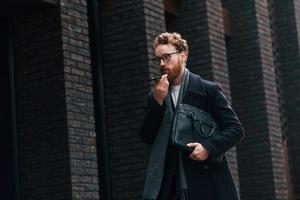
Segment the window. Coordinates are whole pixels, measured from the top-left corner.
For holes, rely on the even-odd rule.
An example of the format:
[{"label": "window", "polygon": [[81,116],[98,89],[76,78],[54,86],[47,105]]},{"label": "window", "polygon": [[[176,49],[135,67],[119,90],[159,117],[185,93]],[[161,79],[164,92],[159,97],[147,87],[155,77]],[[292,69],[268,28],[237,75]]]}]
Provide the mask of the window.
[{"label": "window", "polygon": [[[172,32],[176,30],[176,24],[178,12],[179,5],[179,1],[177,0],[165,0],[163,1],[164,5],[165,15],[165,19],[166,27],[167,31]],[[173,28],[174,26],[174,30]]]}]

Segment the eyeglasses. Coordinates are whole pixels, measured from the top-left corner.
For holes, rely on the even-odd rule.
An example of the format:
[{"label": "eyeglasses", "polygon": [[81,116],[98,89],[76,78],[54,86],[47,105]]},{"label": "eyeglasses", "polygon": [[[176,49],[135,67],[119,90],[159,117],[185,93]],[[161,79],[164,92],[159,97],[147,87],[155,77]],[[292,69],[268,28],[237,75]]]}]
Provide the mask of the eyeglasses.
[{"label": "eyeglasses", "polygon": [[164,54],[160,57],[155,57],[153,60],[155,63],[159,65],[161,62],[162,59],[165,64],[167,62],[170,61],[171,55],[174,54],[181,53],[177,51],[178,52],[175,52]]}]

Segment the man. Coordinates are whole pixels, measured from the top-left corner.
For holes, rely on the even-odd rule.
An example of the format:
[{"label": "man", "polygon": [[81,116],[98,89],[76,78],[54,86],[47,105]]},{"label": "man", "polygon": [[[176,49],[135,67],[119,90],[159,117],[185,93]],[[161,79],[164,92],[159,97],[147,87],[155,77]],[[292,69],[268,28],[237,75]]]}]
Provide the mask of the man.
[{"label": "man", "polygon": [[[144,142],[148,144],[153,144],[145,184],[143,196],[144,199],[157,199],[161,200],[176,199],[185,199],[183,196],[187,194],[186,198],[193,200],[232,200],[239,199],[230,171],[226,157],[225,155],[220,163],[216,163],[209,161],[213,158],[219,157],[240,141],[244,134],[243,128],[236,115],[227,101],[218,84],[205,80],[187,70],[186,63],[189,52],[187,42],[177,33],[168,33],[167,32],[159,35],[154,42],[155,54],[157,63],[160,67],[162,77],[154,83],[154,87],[148,98],[148,104],[146,116],[141,129],[141,137]],[[179,91],[183,88],[183,84],[187,85],[185,93],[182,98],[182,102],[197,107],[210,113],[217,122],[221,131],[206,139],[201,143],[195,141],[186,145],[195,149],[191,153],[182,152],[170,143],[170,131],[172,118],[178,101]],[[186,184],[183,188],[182,177],[179,172],[179,167],[182,162]],[[183,83],[188,72],[189,78],[187,83]],[[183,192],[182,188],[187,189],[187,193]]]}]

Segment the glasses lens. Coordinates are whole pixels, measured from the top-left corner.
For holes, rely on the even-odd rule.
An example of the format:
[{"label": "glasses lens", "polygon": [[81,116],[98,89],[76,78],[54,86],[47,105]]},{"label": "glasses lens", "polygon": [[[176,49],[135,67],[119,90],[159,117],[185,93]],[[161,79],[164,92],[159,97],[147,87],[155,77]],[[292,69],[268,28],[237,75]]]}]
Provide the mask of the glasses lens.
[{"label": "glasses lens", "polygon": [[164,63],[165,62],[171,61],[170,60],[172,54],[180,53],[178,52],[175,52],[171,53],[162,55],[162,57],[155,57],[153,60],[155,63],[159,65],[162,59]]},{"label": "glasses lens", "polygon": [[162,57],[162,59],[164,62],[168,62],[170,59],[170,54],[164,54]]}]

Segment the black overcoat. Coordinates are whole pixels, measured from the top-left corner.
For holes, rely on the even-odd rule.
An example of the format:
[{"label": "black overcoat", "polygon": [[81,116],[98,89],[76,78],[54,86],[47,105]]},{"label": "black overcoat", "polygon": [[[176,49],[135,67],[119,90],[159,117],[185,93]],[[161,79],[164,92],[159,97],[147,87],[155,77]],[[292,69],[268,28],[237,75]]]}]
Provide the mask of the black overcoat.
[{"label": "black overcoat", "polygon": [[[182,102],[199,108],[211,113],[217,122],[221,130],[219,134],[215,134],[211,137],[204,140],[202,144],[205,148],[209,150],[209,157],[218,156],[223,154],[240,141],[244,135],[244,131],[240,122],[223,93],[220,86],[213,82],[202,79],[200,76],[190,73],[190,78],[186,93]],[[187,154],[183,154],[183,162],[186,173],[188,186],[190,190],[191,200],[235,200],[239,199],[237,191],[225,156],[222,163],[217,164],[206,161],[195,161],[189,158]],[[160,106],[154,99],[151,93],[149,94],[148,101],[147,112],[140,132],[142,140],[148,144],[152,144],[160,127],[165,109],[165,105]],[[168,193],[170,189],[170,184],[173,179],[171,174],[177,174],[177,159],[174,147],[169,145],[166,157],[165,171],[162,189],[159,196],[165,196],[161,193]],[[214,197],[211,196],[211,190],[213,193]],[[161,199],[168,199],[166,198],[160,198]]]}]

